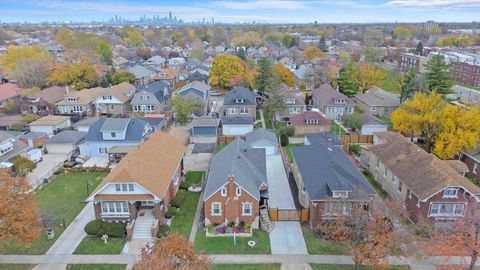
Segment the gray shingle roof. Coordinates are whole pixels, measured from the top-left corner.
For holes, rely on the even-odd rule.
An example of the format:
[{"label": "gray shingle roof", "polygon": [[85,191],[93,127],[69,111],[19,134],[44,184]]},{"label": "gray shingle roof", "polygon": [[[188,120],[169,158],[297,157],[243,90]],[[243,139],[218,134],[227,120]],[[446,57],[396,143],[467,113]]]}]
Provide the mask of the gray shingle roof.
[{"label": "gray shingle roof", "polygon": [[259,201],[261,195],[259,189],[260,185],[264,183],[268,184],[266,174],[266,160],[265,149],[255,149],[250,146],[240,138],[236,138],[213,157],[211,165],[205,190],[204,201],[212,195],[228,182],[228,176],[233,175],[236,183],[239,185],[255,198]]},{"label": "gray shingle roof", "polygon": [[361,101],[370,106],[383,106],[396,107],[400,105],[399,98],[394,95],[391,94],[383,91],[384,90],[378,90],[371,89],[370,92],[361,94],[356,94],[355,97],[356,98]]},{"label": "gray shingle roof", "polygon": [[7,161],[16,156],[19,154],[23,153],[32,148],[23,142],[17,139],[15,139],[13,135],[5,131],[0,131],[0,142],[3,142],[10,139],[13,145],[13,150],[6,153],[1,156],[0,157],[0,163],[3,162]]},{"label": "gray shingle roof", "polygon": [[83,140],[87,135],[87,132],[76,131],[70,130],[64,130],[55,135],[48,140],[47,139],[46,144],[61,143],[68,143],[77,144]]},{"label": "gray shingle roof", "polygon": [[305,135],[310,144],[324,144],[328,142],[329,141],[334,145],[342,145],[342,143],[339,137],[332,133],[328,132],[329,133],[310,133]]},{"label": "gray shingle roof", "polygon": [[104,121],[104,122],[100,129],[101,132],[114,131],[122,131],[126,129],[130,120],[129,118],[106,118]]},{"label": "gray shingle roof", "polygon": [[332,191],[337,190],[349,190],[349,199],[354,200],[364,200],[375,193],[365,178],[346,155],[341,146],[335,146],[317,142],[309,145],[301,146],[292,148],[292,152],[296,165],[297,165],[305,185],[305,187],[312,201],[320,201],[332,199]]},{"label": "gray shingle roof", "polygon": [[277,137],[275,133],[269,130],[258,128],[260,129],[254,129],[253,131],[246,134],[246,142],[249,144],[262,140],[264,140],[278,145],[278,141]]},{"label": "gray shingle roof", "polygon": [[[257,94],[244,87],[238,86],[232,89],[226,93],[224,100],[224,106],[233,105],[245,106],[246,105],[256,105],[256,100]],[[239,99],[244,99],[243,103],[238,103],[235,101]]]},{"label": "gray shingle roof", "polygon": [[[122,141],[136,142],[143,140],[145,128],[149,128],[151,132],[151,126],[146,122],[140,119],[130,119],[128,124],[125,139]],[[104,123],[107,118],[102,118],[90,126],[86,139],[86,141],[104,141],[101,130],[100,130]]]},{"label": "gray shingle roof", "polygon": [[[137,89],[137,93],[144,91],[146,91],[152,93],[160,103],[165,100],[168,100],[171,95],[171,89],[162,81],[155,81],[148,85],[144,86],[139,86]],[[143,101],[141,101],[145,104],[147,102]]]},{"label": "gray shingle roof", "polygon": [[251,117],[225,117],[220,121],[222,121],[222,125],[253,125],[254,123],[254,119]]},{"label": "gray shingle roof", "polygon": [[47,135],[47,133],[41,132],[28,132],[28,133],[21,135],[20,138],[32,139],[35,140],[33,139],[38,139],[46,135]]}]

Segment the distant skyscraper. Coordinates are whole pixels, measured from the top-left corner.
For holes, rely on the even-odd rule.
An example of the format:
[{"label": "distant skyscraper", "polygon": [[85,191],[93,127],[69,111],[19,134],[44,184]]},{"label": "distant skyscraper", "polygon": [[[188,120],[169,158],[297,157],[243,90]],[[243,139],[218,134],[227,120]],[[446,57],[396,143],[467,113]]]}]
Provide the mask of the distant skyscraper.
[{"label": "distant skyscraper", "polygon": [[169,11],[169,21],[172,22],[172,13],[173,12]]}]

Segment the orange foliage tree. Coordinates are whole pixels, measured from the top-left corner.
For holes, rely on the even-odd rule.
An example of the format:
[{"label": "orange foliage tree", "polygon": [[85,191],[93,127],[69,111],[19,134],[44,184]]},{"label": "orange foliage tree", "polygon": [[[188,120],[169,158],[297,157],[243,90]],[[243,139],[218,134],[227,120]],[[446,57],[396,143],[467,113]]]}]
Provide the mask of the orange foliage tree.
[{"label": "orange foliage tree", "polygon": [[40,231],[38,210],[35,195],[31,192],[31,188],[25,179],[18,177],[12,177],[7,169],[0,169],[0,241],[14,241],[19,245],[24,246],[28,245],[34,240],[38,238]]},{"label": "orange foliage tree", "polygon": [[158,242],[155,246],[152,252],[142,251],[141,260],[133,268],[137,270],[206,270],[210,269],[210,261],[208,256],[196,254],[192,245],[184,240],[182,236],[172,233]]},{"label": "orange foliage tree", "polygon": [[272,65],[272,66],[274,70],[279,76],[280,80],[288,86],[290,87],[294,87],[295,85],[295,77],[294,75],[289,69],[278,63],[276,63]]}]

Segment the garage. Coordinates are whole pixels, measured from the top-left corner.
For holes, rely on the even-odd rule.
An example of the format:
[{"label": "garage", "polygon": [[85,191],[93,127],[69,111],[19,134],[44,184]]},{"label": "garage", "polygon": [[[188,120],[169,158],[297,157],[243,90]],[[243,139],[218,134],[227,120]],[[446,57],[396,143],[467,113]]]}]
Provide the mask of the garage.
[{"label": "garage", "polygon": [[254,118],[244,117],[232,117],[230,118],[226,117],[222,119],[222,131],[223,135],[228,136],[241,136],[245,135],[250,132],[253,131],[254,122]]},{"label": "garage", "polygon": [[69,156],[78,149],[78,144],[82,142],[86,136],[86,132],[75,131],[71,130],[65,130],[53,136],[45,142],[46,151],[50,154],[65,154]]},{"label": "garage", "polygon": [[251,147],[256,148],[261,148],[265,149],[266,155],[277,155],[278,153],[278,141],[277,137],[275,133],[271,131],[263,129],[255,129],[255,130],[246,134],[246,141]]},{"label": "garage", "polygon": [[192,136],[217,136],[217,134],[218,120],[213,118],[200,118],[192,120]]}]

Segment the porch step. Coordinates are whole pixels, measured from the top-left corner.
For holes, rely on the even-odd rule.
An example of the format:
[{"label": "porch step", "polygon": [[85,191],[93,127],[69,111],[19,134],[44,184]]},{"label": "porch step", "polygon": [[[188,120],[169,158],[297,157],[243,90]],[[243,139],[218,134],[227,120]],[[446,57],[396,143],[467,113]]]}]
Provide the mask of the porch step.
[{"label": "porch step", "polygon": [[269,233],[273,230],[275,226],[274,225],[271,221],[269,215],[268,210],[267,208],[264,208],[260,209],[260,224],[261,228]]},{"label": "porch step", "polygon": [[151,219],[147,219],[137,218],[137,219],[134,226],[132,239],[149,239],[152,237],[151,232],[152,221]]}]

